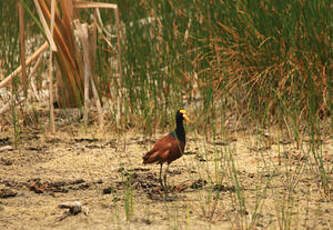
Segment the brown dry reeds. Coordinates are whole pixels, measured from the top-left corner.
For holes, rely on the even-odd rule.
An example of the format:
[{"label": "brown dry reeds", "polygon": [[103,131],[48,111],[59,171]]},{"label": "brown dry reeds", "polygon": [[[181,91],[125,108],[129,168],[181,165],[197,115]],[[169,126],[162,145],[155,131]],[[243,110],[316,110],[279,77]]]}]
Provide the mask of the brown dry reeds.
[{"label": "brown dry reeds", "polygon": [[[61,106],[68,107],[81,107],[83,100],[83,85],[82,64],[80,63],[81,57],[75,46],[72,23],[73,11],[73,6],[71,1],[60,1],[59,3],[60,9],[56,10],[55,12],[54,39],[57,47],[57,51],[55,54],[61,70],[61,79],[57,79],[58,90],[59,90],[58,94],[63,96],[58,98],[58,102]],[[38,3],[40,4],[43,14],[48,22],[51,20],[50,7],[47,2],[43,0],[39,0]],[[62,13],[62,18],[60,15],[60,10]]]}]

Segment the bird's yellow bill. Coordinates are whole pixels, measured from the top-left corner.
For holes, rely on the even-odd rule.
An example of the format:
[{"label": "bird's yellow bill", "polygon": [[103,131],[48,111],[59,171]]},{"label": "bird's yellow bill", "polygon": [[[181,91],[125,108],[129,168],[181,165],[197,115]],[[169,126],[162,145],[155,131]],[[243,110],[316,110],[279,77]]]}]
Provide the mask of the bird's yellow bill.
[{"label": "bird's yellow bill", "polygon": [[179,112],[183,114],[183,118],[187,121],[191,123],[191,121],[187,115],[186,116],[187,112],[186,110],[180,110]]},{"label": "bird's yellow bill", "polygon": [[191,121],[187,115],[183,114],[183,118],[187,121],[191,123]]}]

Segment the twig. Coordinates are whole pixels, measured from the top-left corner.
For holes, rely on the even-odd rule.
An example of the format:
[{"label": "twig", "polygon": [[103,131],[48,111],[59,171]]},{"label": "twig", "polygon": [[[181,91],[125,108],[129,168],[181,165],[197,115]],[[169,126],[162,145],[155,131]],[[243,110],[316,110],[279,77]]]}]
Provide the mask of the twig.
[{"label": "twig", "polygon": [[[48,47],[48,43],[46,41],[39,49],[35,51],[35,53],[26,60],[26,66],[30,65],[32,62],[38,58],[40,54],[44,52]],[[22,70],[22,66],[19,66],[18,68],[3,80],[0,84],[0,88],[2,88],[6,86],[10,83],[11,79],[18,75]]]}]

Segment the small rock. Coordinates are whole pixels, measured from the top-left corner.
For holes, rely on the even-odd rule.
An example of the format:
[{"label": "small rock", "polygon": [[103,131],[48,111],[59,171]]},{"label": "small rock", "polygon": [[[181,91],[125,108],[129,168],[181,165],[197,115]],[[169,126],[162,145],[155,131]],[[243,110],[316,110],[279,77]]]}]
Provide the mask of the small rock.
[{"label": "small rock", "polygon": [[0,152],[8,151],[12,151],[13,149],[13,147],[9,145],[5,146],[0,147]]},{"label": "small rock", "polygon": [[6,198],[15,197],[17,194],[17,192],[11,190],[6,188],[4,188],[0,190],[0,198]]},{"label": "small rock", "polygon": [[64,213],[64,214],[56,219],[59,221],[61,221],[70,216],[76,215],[80,213],[81,212],[88,216],[89,212],[89,208],[81,205],[82,204],[78,201],[73,201],[75,202],[65,202],[58,205],[59,208],[65,209],[69,209],[69,211]]},{"label": "small rock", "polygon": [[103,189],[103,194],[110,194],[114,191],[112,187],[111,186]]},{"label": "small rock", "polygon": [[76,215],[81,212],[82,208],[81,203],[79,201],[75,201],[73,202],[65,202],[58,205],[59,208],[65,209],[69,209],[69,211],[72,215]]}]

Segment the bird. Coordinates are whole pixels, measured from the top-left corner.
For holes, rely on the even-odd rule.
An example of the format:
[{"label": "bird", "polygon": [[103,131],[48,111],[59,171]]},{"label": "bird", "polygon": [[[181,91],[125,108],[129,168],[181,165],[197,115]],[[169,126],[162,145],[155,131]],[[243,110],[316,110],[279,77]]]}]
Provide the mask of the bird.
[{"label": "bird", "polygon": [[[183,155],[186,142],[185,130],[183,124],[184,119],[189,122],[191,122],[188,116],[186,110],[180,109],[182,110],[177,110],[176,115],[176,129],[160,139],[154,144],[151,150],[144,154],[143,159],[143,164],[149,164],[156,163],[160,164],[160,175],[159,181],[161,185],[163,190],[166,191],[166,186],[167,174],[169,169],[169,165],[174,161],[181,157]],[[164,174],[164,185],[162,179],[162,169],[164,163],[167,163],[167,167]]]}]

